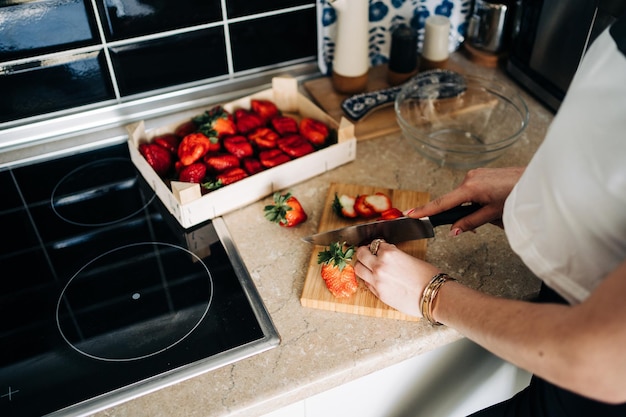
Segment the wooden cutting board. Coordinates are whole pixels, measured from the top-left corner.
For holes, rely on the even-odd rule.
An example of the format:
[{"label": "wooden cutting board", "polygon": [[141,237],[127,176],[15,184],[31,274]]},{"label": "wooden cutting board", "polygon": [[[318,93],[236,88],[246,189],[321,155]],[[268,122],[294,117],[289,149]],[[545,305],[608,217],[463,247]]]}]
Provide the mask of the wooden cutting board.
[{"label": "wooden cutting board", "polygon": [[[322,77],[304,82],[303,85],[307,92],[319,106],[338,122],[342,116],[351,120],[355,126],[355,135],[358,140],[365,140],[382,136],[400,131],[400,128],[396,121],[395,112],[393,107],[393,103],[383,106],[368,114],[359,121],[353,121],[345,114],[341,108],[341,104],[349,95],[336,92],[332,86],[332,81],[330,77]],[[387,81],[387,65],[378,65],[380,66],[371,67],[368,74],[368,83],[366,91],[374,91],[390,87]]]},{"label": "wooden cutting board", "polygon": [[[341,108],[341,104],[349,95],[336,92],[332,86],[332,80],[328,76],[307,81],[302,84],[307,92],[318,105],[336,121],[340,121],[341,117],[345,117],[353,123],[357,140],[365,140],[399,132],[401,127],[397,123],[393,102],[381,106],[367,114],[361,119],[357,121],[350,119]],[[440,115],[446,114],[453,117],[460,114],[495,106],[497,102],[493,96],[480,91],[465,92],[463,101],[455,100],[448,102],[440,102],[437,111]],[[387,80],[388,69],[386,64],[371,67],[368,73],[368,84],[365,91],[369,92],[389,88],[390,86]],[[451,61],[446,68],[463,74],[463,69]]]},{"label": "wooden cutting board", "polygon": [[[380,317],[412,321],[418,321],[419,319],[400,312],[384,304],[366,288],[363,282],[359,279],[359,290],[349,298],[341,299],[335,298],[327,288],[321,276],[321,266],[317,262],[318,253],[324,250],[325,246],[314,246],[311,256],[301,298],[301,304],[306,307],[339,312],[358,314],[375,317]],[[398,190],[354,184],[332,183],[327,195],[318,230],[320,232],[359,223],[367,222],[369,220],[343,219],[332,211],[332,203],[336,193],[349,195],[370,194],[377,192],[386,193],[391,199],[393,205],[403,211],[407,209],[422,205],[429,201],[429,193],[406,190]],[[420,259],[425,259],[427,239],[399,243],[397,246],[402,250]]]}]

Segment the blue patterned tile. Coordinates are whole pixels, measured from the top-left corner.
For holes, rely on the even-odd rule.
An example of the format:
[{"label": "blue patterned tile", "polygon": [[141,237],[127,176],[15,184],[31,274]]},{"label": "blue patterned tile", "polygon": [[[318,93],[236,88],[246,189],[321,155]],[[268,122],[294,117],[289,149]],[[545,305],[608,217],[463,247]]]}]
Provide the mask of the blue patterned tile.
[{"label": "blue patterned tile", "polygon": [[[391,38],[391,34],[394,28],[403,24],[415,28],[418,32],[418,50],[421,49],[426,18],[436,14],[448,17],[451,22],[450,44],[449,48],[450,52],[456,50],[464,39],[468,19],[471,12],[472,0],[369,0],[369,52],[370,64],[374,66],[388,62]],[[318,0],[317,8],[318,18],[318,42],[320,46],[318,53],[318,65],[323,73],[330,74],[332,67],[332,60],[334,55],[337,27],[337,13],[327,0]]]}]

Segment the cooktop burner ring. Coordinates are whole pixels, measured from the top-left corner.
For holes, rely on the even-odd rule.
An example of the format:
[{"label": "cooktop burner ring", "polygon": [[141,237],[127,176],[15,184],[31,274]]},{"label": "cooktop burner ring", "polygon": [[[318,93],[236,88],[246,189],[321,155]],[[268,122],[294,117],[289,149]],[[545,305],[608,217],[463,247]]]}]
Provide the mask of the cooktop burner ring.
[{"label": "cooktop burner ring", "polygon": [[[83,355],[93,359],[110,362],[126,362],[144,359],[161,353],[175,346],[184,340],[198,328],[208,314],[214,294],[213,278],[209,269],[199,256],[179,245],[161,242],[139,242],[122,246],[108,251],[91,260],[77,271],[66,284],[58,298],[55,314],[57,329],[64,340],[71,348]],[[175,287],[187,286],[187,292],[197,295],[194,306],[185,305],[179,309],[171,307],[171,300],[167,300],[168,307],[155,320],[155,313],[151,310],[147,316],[147,320],[131,318],[120,324],[110,324],[107,319],[112,317],[99,317],[88,310],[98,310],[100,304],[107,302],[111,303],[110,299],[101,299],[101,293],[111,293],[107,284],[93,280],[92,276],[101,274],[102,265],[114,263],[126,258],[125,251],[134,256],[133,262],[137,262],[137,253],[145,257],[151,252],[158,250],[165,251],[170,258],[174,250],[177,256],[191,257],[195,272],[198,277],[174,280],[163,284],[163,288],[155,288],[157,281],[167,281],[167,276],[154,279],[153,274],[147,279],[136,275],[139,284],[136,288],[122,276],[111,278],[111,286],[119,286],[113,292],[117,306],[115,310],[119,320],[124,313],[141,315],[141,303],[144,298],[161,298],[160,308],[165,304],[165,290],[175,291]],[[123,296],[119,296],[115,291],[123,292]],[[72,304],[77,304],[77,309],[72,308]],[[209,292],[205,297],[201,291]],[[146,340],[148,334],[153,340]]]},{"label": "cooktop burner ring", "polygon": [[[74,169],[61,178],[52,190],[50,201],[52,209],[57,216],[68,223],[81,226],[104,226],[120,222],[132,217],[147,207],[156,197],[154,190],[139,186],[140,176],[132,162],[125,158],[112,157],[89,162]],[[137,195],[141,195],[141,200],[137,200]]]}]

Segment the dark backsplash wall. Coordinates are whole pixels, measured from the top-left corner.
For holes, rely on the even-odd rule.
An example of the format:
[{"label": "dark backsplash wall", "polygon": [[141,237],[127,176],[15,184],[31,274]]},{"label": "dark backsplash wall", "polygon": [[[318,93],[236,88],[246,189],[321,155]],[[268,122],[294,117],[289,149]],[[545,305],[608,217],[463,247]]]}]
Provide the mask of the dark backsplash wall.
[{"label": "dark backsplash wall", "polygon": [[133,0],[67,0],[11,1],[0,0],[0,124],[89,105],[107,105],[119,103],[192,83],[202,84],[287,63],[314,61],[316,57],[316,21],[315,0]]}]

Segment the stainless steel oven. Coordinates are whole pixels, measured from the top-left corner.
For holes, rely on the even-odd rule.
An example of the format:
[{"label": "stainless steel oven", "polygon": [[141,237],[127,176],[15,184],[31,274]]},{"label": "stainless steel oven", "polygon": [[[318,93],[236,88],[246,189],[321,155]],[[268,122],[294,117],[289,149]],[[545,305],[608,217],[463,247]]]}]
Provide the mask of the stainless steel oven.
[{"label": "stainless steel oven", "polygon": [[555,112],[559,108],[583,56],[589,46],[601,32],[626,11],[626,0],[517,0],[514,28],[507,68],[509,74]]}]

